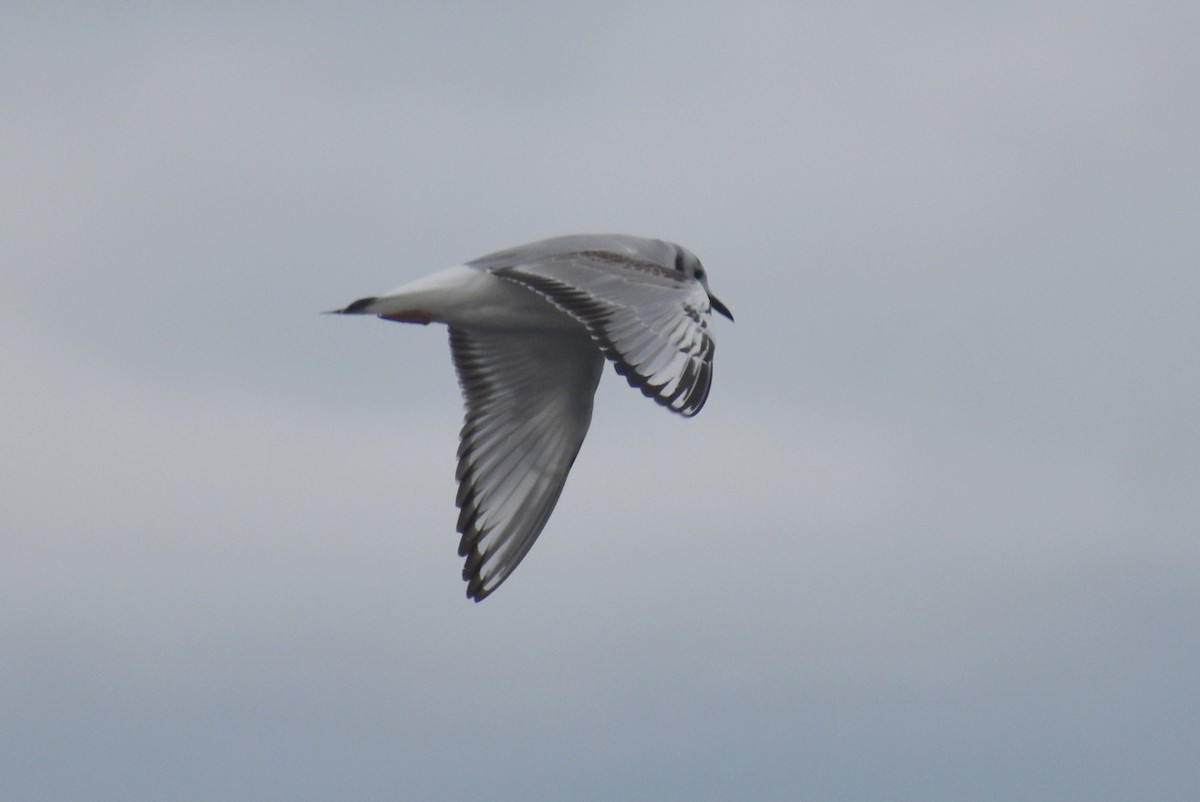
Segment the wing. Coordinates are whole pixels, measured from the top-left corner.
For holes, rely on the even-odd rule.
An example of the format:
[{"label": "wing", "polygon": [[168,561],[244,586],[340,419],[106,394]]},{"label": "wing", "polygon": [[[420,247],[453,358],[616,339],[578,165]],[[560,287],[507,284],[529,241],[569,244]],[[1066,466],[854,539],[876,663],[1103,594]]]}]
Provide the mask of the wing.
[{"label": "wing", "polygon": [[708,328],[710,304],[707,293],[699,282],[682,277],[677,271],[633,256],[605,250],[580,250],[518,265],[494,268],[493,274],[533,289],[582,322],[616,370],[645,395],[685,416],[693,416],[704,406],[711,385],[714,342]]},{"label": "wing", "polygon": [[586,333],[553,332],[548,336],[539,332],[475,331],[450,327],[451,352],[465,400],[466,414],[458,452],[459,555],[466,558],[463,571],[468,597],[479,602],[497,588],[523,559],[544,527],[556,503],[589,426],[594,395],[605,360]]}]

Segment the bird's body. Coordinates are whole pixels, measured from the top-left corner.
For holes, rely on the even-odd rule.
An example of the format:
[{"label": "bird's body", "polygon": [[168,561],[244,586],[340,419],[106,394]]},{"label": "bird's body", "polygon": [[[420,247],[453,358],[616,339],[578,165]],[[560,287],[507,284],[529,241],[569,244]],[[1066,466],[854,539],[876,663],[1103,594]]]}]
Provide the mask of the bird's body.
[{"label": "bird's body", "polygon": [[549,239],[500,252],[421,278],[385,295],[363,298],[337,311],[344,314],[373,314],[396,322],[445,323],[449,328],[452,354],[467,407],[459,447],[459,529],[468,597],[482,601],[513,571],[545,526],[590,423],[593,397],[606,356],[631,385],[676,412],[691,417],[703,406],[710,386],[713,343],[708,328],[710,307],[733,319],[726,308],[709,293],[703,268],[692,253],[672,243],[622,235],[583,235]]}]

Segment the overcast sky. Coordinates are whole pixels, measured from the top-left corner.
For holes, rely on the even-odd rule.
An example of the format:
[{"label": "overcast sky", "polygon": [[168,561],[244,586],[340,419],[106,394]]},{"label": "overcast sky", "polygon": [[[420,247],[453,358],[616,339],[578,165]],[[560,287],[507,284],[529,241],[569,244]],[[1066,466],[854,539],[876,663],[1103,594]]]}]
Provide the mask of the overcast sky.
[{"label": "overcast sky", "polygon": [[[615,3],[243,4],[33,4],[7,9],[0,33],[0,478],[0,797],[16,800],[500,799],[1192,800],[1200,788],[1200,110],[1200,10],[1195,3]],[[607,371],[589,435],[549,527],[513,577],[482,605],[466,601],[456,549],[454,459],[462,408],[443,330],[317,313],[491,251],[549,235],[612,230],[680,241],[700,256],[737,323],[716,319],[716,379],[705,411],[686,421],[652,404]]]}]

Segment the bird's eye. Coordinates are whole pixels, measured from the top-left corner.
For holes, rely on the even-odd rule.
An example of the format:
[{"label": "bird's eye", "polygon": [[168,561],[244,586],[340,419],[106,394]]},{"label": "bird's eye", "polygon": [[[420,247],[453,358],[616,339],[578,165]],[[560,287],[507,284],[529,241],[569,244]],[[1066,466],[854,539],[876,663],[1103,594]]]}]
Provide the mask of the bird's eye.
[{"label": "bird's eye", "polygon": [[694,273],[694,277],[699,280],[704,278],[705,273],[703,268],[697,268]]}]

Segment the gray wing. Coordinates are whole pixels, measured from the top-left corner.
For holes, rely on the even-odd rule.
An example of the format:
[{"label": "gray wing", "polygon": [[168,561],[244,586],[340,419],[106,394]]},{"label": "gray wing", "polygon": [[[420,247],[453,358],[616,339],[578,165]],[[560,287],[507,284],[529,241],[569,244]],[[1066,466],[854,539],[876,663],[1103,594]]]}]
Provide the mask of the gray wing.
[{"label": "gray wing", "polygon": [[459,554],[466,558],[463,571],[468,597],[479,602],[497,588],[523,559],[544,527],[556,503],[589,426],[594,395],[605,360],[587,334],[490,331],[480,332],[450,327],[451,352],[467,407],[458,453]]},{"label": "gray wing", "polygon": [[536,291],[582,322],[603,352],[630,384],[661,404],[685,416],[695,415],[704,405],[711,385],[714,342],[708,328],[710,304],[707,293],[699,282],[683,277],[677,270],[638,257],[606,250],[580,250],[516,265],[493,268],[492,273]]}]

